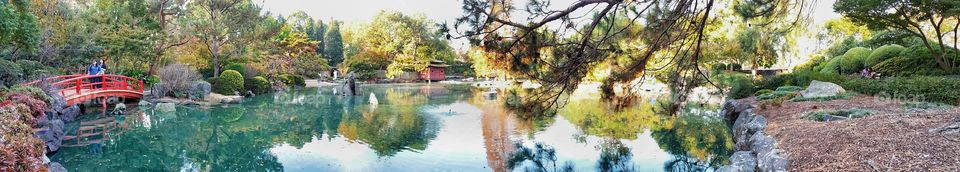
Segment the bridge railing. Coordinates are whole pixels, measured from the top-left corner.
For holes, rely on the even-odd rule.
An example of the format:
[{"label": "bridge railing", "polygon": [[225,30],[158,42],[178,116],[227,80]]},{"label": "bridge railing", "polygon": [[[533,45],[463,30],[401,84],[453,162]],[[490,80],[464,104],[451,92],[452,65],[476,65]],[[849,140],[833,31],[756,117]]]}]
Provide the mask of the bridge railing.
[{"label": "bridge railing", "polygon": [[[85,95],[83,93],[106,90],[117,90],[134,91],[139,93],[143,93],[144,87],[143,81],[134,78],[121,75],[108,74],[94,75],[75,74],[73,75],[66,75],[47,78],[23,84],[24,85],[34,85],[40,82],[49,82],[52,87],[61,88],[58,92],[62,95],[66,96],[79,95]],[[67,93],[73,93],[68,95]]]}]

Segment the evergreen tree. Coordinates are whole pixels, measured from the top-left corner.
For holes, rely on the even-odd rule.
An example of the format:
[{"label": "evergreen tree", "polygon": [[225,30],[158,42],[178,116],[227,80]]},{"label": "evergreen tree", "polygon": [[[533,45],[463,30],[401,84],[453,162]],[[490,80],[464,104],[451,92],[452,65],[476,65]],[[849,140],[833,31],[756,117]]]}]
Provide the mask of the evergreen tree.
[{"label": "evergreen tree", "polygon": [[339,64],[339,63],[343,61],[343,45],[342,38],[339,27],[340,23],[339,21],[331,21],[329,29],[326,33],[324,43],[324,52],[325,56],[328,60],[331,66],[335,66]]}]

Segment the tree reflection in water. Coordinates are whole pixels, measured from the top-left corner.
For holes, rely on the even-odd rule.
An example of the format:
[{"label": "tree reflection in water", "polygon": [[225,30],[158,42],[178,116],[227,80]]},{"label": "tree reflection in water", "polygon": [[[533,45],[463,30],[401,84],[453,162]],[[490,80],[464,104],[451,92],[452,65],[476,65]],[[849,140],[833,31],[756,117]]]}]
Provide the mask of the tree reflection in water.
[{"label": "tree reflection in water", "polygon": [[522,167],[524,171],[533,172],[568,172],[573,171],[573,164],[569,162],[565,163],[562,165],[558,166],[555,149],[542,143],[537,143],[532,147],[527,147],[519,142],[514,142],[514,150],[507,162],[507,166],[511,171]]}]

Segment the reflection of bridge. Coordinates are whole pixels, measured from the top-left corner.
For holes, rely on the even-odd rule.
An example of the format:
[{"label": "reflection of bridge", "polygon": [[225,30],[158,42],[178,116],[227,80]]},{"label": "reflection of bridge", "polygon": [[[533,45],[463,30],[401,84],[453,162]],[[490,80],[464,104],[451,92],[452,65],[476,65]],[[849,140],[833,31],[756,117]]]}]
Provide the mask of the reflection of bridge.
[{"label": "reflection of bridge", "polygon": [[[23,84],[36,86],[41,82],[47,82],[55,88],[60,89],[56,91],[67,101],[68,106],[80,103],[86,101],[100,99],[105,109],[106,103],[106,97],[117,97],[138,99],[142,97],[143,93],[143,82],[137,79],[121,75],[113,75],[109,74],[101,75],[93,75],[75,74],[73,75],[67,75],[52,77]],[[91,82],[91,79],[98,79],[102,80],[99,82]]]}]

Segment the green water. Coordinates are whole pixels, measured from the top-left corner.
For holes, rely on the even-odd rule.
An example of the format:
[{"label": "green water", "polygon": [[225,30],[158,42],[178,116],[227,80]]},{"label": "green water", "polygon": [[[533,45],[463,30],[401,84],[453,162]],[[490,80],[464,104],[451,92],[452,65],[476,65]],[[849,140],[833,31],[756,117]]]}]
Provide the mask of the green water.
[{"label": "green water", "polygon": [[[491,98],[483,94],[484,90],[458,85],[383,85],[362,87],[364,96],[350,97],[333,96],[333,88],[315,88],[262,95],[245,100],[242,104],[218,106],[207,109],[180,106],[176,112],[161,113],[146,109],[132,109],[124,121],[129,125],[96,148],[90,146],[63,148],[51,157],[52,161],[59,162],[72,171],[561,171],[570,169],[579,171],[711,171],[717,166],[725,164],[733,146],[729,132],[716,114],[716,106],[690,106],[675,118],[661,114],[654,100],[641,101],[634,107],[613,111],[587,92],[585,98],[573,98],[556,116],[538,119],[518,119],[516,114],[504,107],[503,98]],[[369,103],[369,93],[375,94],[380,104],[374,106]]]}]

